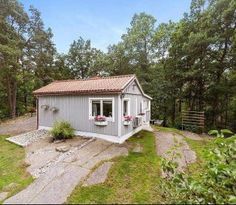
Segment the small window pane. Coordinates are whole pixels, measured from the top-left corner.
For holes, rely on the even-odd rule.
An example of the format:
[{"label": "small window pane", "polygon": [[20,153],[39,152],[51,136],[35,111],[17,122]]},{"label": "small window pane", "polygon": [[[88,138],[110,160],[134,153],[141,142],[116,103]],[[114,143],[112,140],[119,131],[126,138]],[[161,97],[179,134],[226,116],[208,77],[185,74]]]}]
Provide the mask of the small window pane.
[{"label": "small window pane", "polygon": [[101,114],[100,101],[92,101],[92,116],[102,115]]},{"label": "small window pane", "polygon": [[142,113],[142,102],[140,102],[140,113]]},{"label": "small window pane", "polygon": [[148,108],[148,101],[146,100],[144,100],[144,109],[147,110]]},{"label": "small window pane", "polygon": [[106,100],[108,101],[103,101],[103,116],[110,117],[112,117],[112,101],[110,101]]},{"label": "small window pane", "polygon": [[127,116],[128,114],[128,102],[129,101],[125,100],[123,102],[123,116]]}]

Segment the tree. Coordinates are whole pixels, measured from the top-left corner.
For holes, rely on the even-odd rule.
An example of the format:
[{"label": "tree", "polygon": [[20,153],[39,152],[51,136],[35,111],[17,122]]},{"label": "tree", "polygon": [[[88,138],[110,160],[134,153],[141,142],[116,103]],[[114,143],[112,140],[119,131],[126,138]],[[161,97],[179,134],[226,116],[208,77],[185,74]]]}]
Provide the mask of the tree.
[{"label": "tree", "polygon": [[70,47],[67,58],[69,67],[73,77],[76,78],[83,78],[81,79],[87,78],[92,75],[96,73],[96,72],[95,68],[98,57],[102,55],[101,51],[98,50],[92,47],[91,44],[90,40],[84,40],[81,36],[77,41],[73,41],[73,42]]},{"label": "tree", "polygon": [[127,29],[127,34],[122,35],[122,40],[124,41],[125,49],[128,54],[127,55],[132,59],[130,63],[135,69],[135,71],[140,78],[141,82],[144,81],[144,82],[149,80],[149,79],[145,77],[145,73],[147,73],[150,66],[155,60],[153,54],[154,51],[153,38],[155,30],[155,25],[156,19],[152,16],[145,13],[141,13],[139,14],[135,14],[132,19],[131,23],[131,27]]},{"label": "tree", "polygon": [[28,21],[28,16],[24,11],[23,6],[14,0],[9,1],[5,0],[0,2],[1,13],[0,14],[0,42],[1,42],[0,46],[1,66],[1,81],[7,92],[8,106],[12,118],[16,117],[16,109],[17,87],[18,79],[17,75],[19,71],[20,65],[20,58],[22,54],[22,50],[24,42],[24,37],[26,25]]}]

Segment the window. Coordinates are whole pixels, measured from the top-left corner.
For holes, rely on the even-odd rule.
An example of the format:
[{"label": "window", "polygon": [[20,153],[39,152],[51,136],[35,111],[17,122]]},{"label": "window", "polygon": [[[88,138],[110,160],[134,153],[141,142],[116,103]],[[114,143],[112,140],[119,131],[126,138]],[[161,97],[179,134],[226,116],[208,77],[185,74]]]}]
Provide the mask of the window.
[{"label": "window", "polygon": [[140,103],[140,110],[139,110],[141,114],[143,111],[143,105],[141,101]]},{"label": "window", "polygon": [[130,103],[129,99],[124,99],[123,102],[123,116],[131,115],[130,114]]},{"label": "window", "polygon": [[96,100],[92,101],[92,116],[102,115],[101,114],[101,110],[100,101]]},{"label": "window", "polygon": [[112,117],[112,100],[104,100],[102,106],[103,104],[103,116],[108,117]]},{"label": "window", "polygon": [[110,120],[114,121],[114,99],[112,98],[90,98],[89,101],[89,119],[94,119],[94,117],[98,115],[104,116],[108,119],[106,120]]},{"label": "window", "polygon": [[144,102],[144,110],[149,110],[149,101],[147,100],[142,101]]}]

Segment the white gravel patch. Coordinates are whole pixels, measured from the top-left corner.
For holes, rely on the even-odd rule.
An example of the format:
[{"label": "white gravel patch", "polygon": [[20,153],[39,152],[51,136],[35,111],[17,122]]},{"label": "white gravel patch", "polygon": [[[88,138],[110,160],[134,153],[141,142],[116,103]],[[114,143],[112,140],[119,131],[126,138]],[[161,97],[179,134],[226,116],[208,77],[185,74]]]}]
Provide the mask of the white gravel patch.
[{"label": "white gravel patch", "polygon": [[16,136],[10,137],[5,140],[7,140],[20,146],[25,147],[39,140],[40,139],[42,139],[48,137],[48,133],[49,134],[47,130],[40,129],[42,130],[36,130],[22,134]]}]

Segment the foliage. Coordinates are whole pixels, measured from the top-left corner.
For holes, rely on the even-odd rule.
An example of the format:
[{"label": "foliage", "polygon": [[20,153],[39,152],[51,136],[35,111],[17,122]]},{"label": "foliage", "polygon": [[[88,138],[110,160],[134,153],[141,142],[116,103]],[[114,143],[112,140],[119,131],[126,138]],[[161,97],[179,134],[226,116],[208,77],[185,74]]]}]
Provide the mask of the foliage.
[{"label": "foliage", "polygon": [[236,138],[220,139],[216,139],[214,143],[215,143],[215,148],[207,151],[208,155],[206,163],[204,168],[204,172],[200,174],[198,178],[193,177],[183,173],[176,173],[176,165],[171,162],[166,162],[162,163],[163,169],[171,172],[168,179],[164,182],[162,187],[164,190],[163,194],[165,194],[167,198],[169,197],[173,202],[178,203],[202,203],[207,204],[211,203],[215,204],[230,203],[236,203],[236,162],[235,158],[236,152]]},{"label": "foliage", "polygon": [[[24,149],[18,146],[7,141],[6,142],[6,137],[9,137],[7,136],[0,136],[0,179],[1,177],[0,184],[0,193],[6,191],[10,192],[8,196],[11,196],[15,194],[29,185],[33,180],[31,176],[26,172],[26,166],[24,162],[25,154]],[[7,190],[5,190],[7,186],[12,183],[18,184],[15,187]],[[0,202],[1,204],[1,199]]]},{"label": "foliage", "polygon": [[89,40],[84,40],[81,36],[77,41],[73,41],[73,42],[70,46],[70,48],[67,57],[67,64],[71,73],[71,76],[75,78],[83,78],[81,79],[87,78],[90,76],[96,75],[100,73],[99,62],[98,58],[101,58],[102,54],[102,52],[101,51],[96,49],[96,48],[91,47],[91,41]]},{"label": "foliage", "polygon": [[226,136],[224,135],[232,136],[234,133],[231,131],[227,129],[221,129],[220,131],[216,130],[211,130],[207,133],[210,135],[213,135],[219,138],[223,138]]},{"label": "foliage", "polygon": [[55,122],[51,131],[51,133],[55,140],[68,139],[73,138],[74,136],[74,127],[73,129],[69,122],[63,121],[58,121],[56,122]]},{"label": "foliage", "polygon": [[0,105],[0,117],[4,118],[22,114],[35,104],[31,91],[58,79],[75,79],[88,78],[98,75],[103,76],[135,73],[143,87],[144,91],[152,97],[152,119],[164,119],[164,125],[173,126],[179,126],[181,110],[204,110],[207,129],[221,129],[225,128],[236,131],[236,71],[235,67],[236,51],[236,34],[235,17],[236,4],[235,0],[192,0],[189,13],[185,13],[182,19],[177,22],[171,22],[156,24],[156,19],[152,16],[143,12],[134,15],[126,31],[121,37],[120,42],[114,45],[109,45],[107,54],[93,47],[90,40],[80,37],[71,43],[68,54],[58,54],[52,41],[53,33],[50,28],[45,28],[40,12],[31,6],[28,12],[18,0],[2,0],[0,4],[0,94],[1,100]]}]

